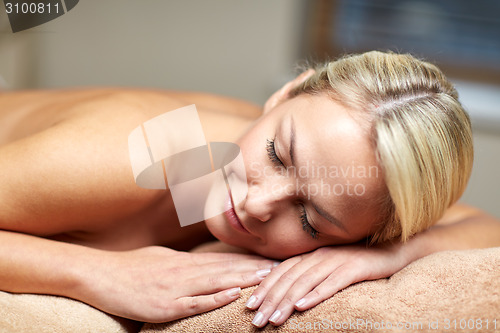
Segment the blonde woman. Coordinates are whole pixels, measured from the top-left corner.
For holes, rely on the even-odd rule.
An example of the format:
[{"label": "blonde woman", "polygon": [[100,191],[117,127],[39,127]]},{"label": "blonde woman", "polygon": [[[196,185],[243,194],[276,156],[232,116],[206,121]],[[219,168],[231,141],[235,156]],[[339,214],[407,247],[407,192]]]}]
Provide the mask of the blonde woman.
[{"label": "blonde woman", "polygon": [[[436,67],[407,55],[372,52],[345,58],[305,72],[272,96],[262,110],[250,104],[212,95],[172,92],[105,89],[91,90],[17,92],[0,95],[0,170],[0,289],[11,292],[56,294],[80,300],[111,314],[140,321],[163,322],[201,313],[227,304],[239,297],[240,288],[260,284],[246,304],[255,311],[254,326],[281,325],[293,311],[307,310],[353,283],[390,276],[416,259],[441,250],[500,246],[500,222],[476,209],[455,205],[466,186],[472,166],[473,153],[470,121],[457,99],[456,91]],[[236,141],[241,148],[247,173],[248,193],[244,201],[229,207],[224,214],[181,229],[169,191],[140,189],[134,182],[129,161],[127,135],[143,122],[164,112],[195,103],[208,141]],[[248,250],[251,254],[188,253],[184,251],[213,238]]]}]

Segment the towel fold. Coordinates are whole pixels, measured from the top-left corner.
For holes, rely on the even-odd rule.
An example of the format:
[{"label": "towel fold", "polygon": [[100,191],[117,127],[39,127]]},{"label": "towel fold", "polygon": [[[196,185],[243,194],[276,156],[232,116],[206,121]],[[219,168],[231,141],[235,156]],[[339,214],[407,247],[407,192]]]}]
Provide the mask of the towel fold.
[{"label": "towel fold", "polygon": [[[169,323],[159,324],[145,324],[140,333],[193,332],[215,333],[240,332],[370,332],[376,331],[413,332],[500,332],[500,248],[458,251],[447,251],[433,254],[414,262],[388,279],[361,282],[347,288],[315,307],[302,313],[296,312],[281,326],[276,328],[270,325],[262,329],[256,329],[251,324],[255,311],[245,310],[245,303],[255,287],[244,289],[240,298],[227,306],[202,314]],[[205,248],[206,251],[217,250],[217,246]]]}]

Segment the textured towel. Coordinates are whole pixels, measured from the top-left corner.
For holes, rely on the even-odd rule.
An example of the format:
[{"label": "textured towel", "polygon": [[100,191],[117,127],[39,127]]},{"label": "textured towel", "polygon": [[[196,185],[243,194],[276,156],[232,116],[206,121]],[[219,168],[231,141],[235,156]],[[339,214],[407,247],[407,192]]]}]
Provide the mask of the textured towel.
[{"label": "textured towel", "polygon": [[[256,311],[245,310],[245,302],[256,287],[243,289],[241,298],[227,306],[202,314],[165,324],[145,324],[140,333],[179,332],[310,332],[434,332],[500,332],[500,247],[491,249],[440,252],[421,259],[414,262],[390,278],[358,283],[347,288],[315,307],[302,313],[295,312],[284,325],[277,328],[269,325],[262,329],[256,329],[250,323]],[[205,250],[218,250],[214,248]]]},{"label": "textured towel", "polygon": [[0,292],[0,333],[97,333],[126,333],[137,332],[140,328],[140,324],[127,320],[111,316],[81,302],[62,297],[42,295],[22,294],[13,294],[4,292]]},{"label": "textured towel", "polygon": [[[482,250],[450,251],[437,253],[414,262],[388,279],[358,283],[343,290],[314,308],[301,313],[295,313],[283,326],[276,328],[269,325],[264,329],[255,329],[250,323],[255,313],[243,307],[253,288],[244,289],[240,298],[227,306],[203,314],[166,324],[146,324],[140,333],[167,332],[321,332],[388,332],[500,332],[500,247]],[[0,333],[35,332],[39,333],[108,332],[138,332],[137,323],[117,319],[80,302],[61,297],[38,295],[0,293]],[[204,251],[220,251],[225,246],[219,245],[205,247]],[[386,329],[391,324],[394,329]]]}]

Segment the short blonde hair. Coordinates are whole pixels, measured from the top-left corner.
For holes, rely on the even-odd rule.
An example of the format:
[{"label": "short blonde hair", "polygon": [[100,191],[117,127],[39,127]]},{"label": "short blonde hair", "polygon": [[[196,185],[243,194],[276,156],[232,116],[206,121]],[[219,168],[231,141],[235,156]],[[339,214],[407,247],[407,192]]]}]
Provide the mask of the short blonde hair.
[{"label": "short blonde hair", "polygon": [[324,93],[359,114],[368,120],[370,136],[384,175],[387,190],[383,205],[384,217],[371,239],[374,243],[399,238],[404,242],[411,236],[432,226],[444,213],[446,209],[456,202],[465,190],[471,172],[473,161],[472,131],[469,117],[458,100],[458,95],[454,87],[437,67],[407,54],[398,54],[373,51],[362,54],[349,56],[317,67],[315,73],[303,83],[293,89],[290,95]]}]

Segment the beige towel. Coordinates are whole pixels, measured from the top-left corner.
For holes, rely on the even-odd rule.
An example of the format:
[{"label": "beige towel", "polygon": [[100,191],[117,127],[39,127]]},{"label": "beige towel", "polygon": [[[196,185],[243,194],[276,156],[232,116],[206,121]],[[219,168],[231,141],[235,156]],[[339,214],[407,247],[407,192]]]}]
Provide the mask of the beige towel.
[{"label": "beige towel", "polygon": [[[140,333],[167,332],[322,332],[388,332],[494,332],[494,319],[496,319],[496,332],[500,332],[500,248],[493,249],[442,252],[418,260],[388,279],[363,282],[349,287],[312,309],[292,316],[284,325],[276,329],[269,325],[263,330],[254,329],[250,322],[256,312],[245,310],[244,305],[254,287],[243,290],[241,298],[225,307],[203,314],[166,324],[146,324]],[[0,333],[18,333],[33,332],[40,333],[121,332],[137,332],[139,328],[137,323],[113,317],[80,302],[61,297],[37,295],[15,294],[0,292]],[[204,251],[227,250],[223,245],[207,246]],[[390,323],[397,328],[392,330],[385,329]],[[410,325],[400,330],[397,325]],[[472,328],[462,330],[460,326]]]},{"label": "beige towel", "polygon": [[4,292],[0,292],[0,333],[98,333],[127,333],[138,332],[141,324],[108,315],[96,309],[81,302],[62,297],[41,295],[23,294],[12,294]]},{"label": "beige towel", "polygon": [[270,325],[260,330],[253,327],[251,321],[256,312],[246,310],[244,305],[254,288],[248,288],[242,291],[242,296],[236,301],[222,308],[171,323],[159,324],[145,324],[140,333],[178,332],[361,332],[500,332],[500,247],[490,249],[440,252],[416,261],[388,279],[363,282],[350,286],[314,308],[302,313],[296,313],[281,327],[275,328]]}]

